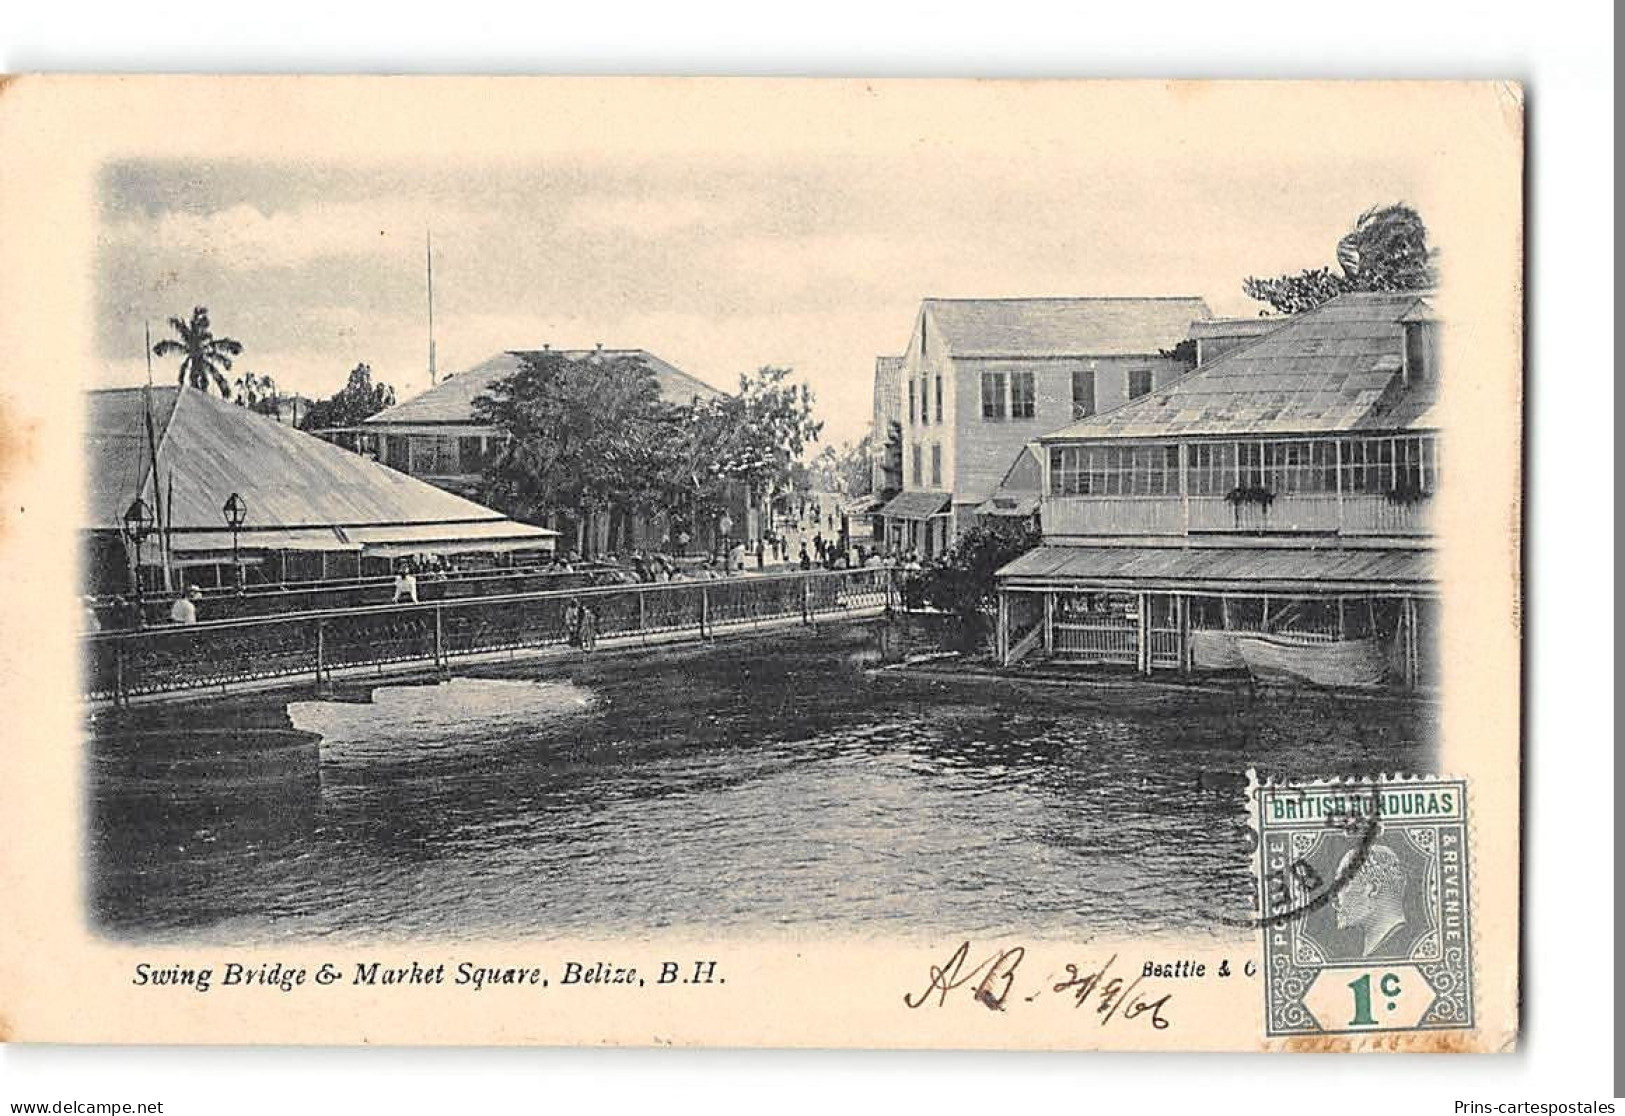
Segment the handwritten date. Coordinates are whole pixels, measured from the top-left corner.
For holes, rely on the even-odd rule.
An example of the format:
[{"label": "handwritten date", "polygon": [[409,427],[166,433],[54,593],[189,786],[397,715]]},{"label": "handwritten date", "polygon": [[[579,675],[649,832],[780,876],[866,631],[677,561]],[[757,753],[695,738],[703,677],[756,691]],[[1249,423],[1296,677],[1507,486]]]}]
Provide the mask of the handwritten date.
[{"label": "handwritten date", "polygon": [[[1015,990],[1019,972],[1028,951],[1019,945],[995,951],[973,965],[970,961],[971,943],[966,940],[943,963],[930,965],[928,982],[919,993],[904,993],[904,1004],[911,1009],[946,1005],[951,992],[970,986],[971,999],[992,1011],[1004,1011]],[[1142,990],[1143,974],[1127,981],[1111,972],[1118,959],[1115,954],[1097,968],[1066,963],[1064,979],[1052,982],[1047,991],[1056,994],[1070,994],[1077,1009],[1091,1008],[1100,1027],[1116,1019],[1127,1021],[1143,1018],[1155,1030],[1166,1030],[1172,1023],[1164,1013],[1173,995],[1167,992],[1153,999],[1149,990]],[[1030,1002],[1045,990],[1042,986],[1024,999]]]}]

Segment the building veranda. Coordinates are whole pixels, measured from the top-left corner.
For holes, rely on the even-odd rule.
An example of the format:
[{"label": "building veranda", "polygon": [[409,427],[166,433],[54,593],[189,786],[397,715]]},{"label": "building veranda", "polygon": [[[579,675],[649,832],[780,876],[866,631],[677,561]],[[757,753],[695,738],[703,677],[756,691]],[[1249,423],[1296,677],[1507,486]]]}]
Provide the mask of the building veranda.
[{"label": "building veranda", "polygon": [[1438,593],[1432,570],[1430,506],[1439,484],[1440,455],[1433,411],[1438,389],[1437,326],[1426,298],[1410,294],[1347,294],[1291,319],[1158,390],[1040,438],[1042,544],[999,572],[998,657],[1006,666],[1038,654],[1057,661],[1113,666],[1145,673],[1245,670],[1258,679],[1284,678],[1340,687],[1426,686],[1433,682]]}]

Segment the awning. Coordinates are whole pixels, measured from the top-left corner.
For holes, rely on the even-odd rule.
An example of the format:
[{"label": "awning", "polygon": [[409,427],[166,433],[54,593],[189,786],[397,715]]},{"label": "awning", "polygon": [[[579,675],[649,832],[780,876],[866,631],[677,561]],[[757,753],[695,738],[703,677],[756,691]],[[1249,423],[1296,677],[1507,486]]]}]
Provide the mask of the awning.
[{"label": "awning", "polygon": [[368,556],[391,557],[422,553],[484,552],[528,549],[551,550],[558,535],[557,531],[503,519],[468,523],[412,524],[383,527],[349,527],[341,529],[347,538],[360,545]]},{"label": "awning", "polygon": [[395,559],[427,554],[501,553],[521,551],[553,551],[555,544],[553,538],[476,541],[446,541],[440,542],[367,545],[363,551],[365,557]]},{"label": "awning", "polygon": [[913,520],[926,520],[945,513],[951,501],[951,495],[945,492],[931,491],[906,491],[895,497],[879,512],[883,517]]},{"label": "awning", "polygon": [[1042,546],[1029,551],[997,572],[1003,588],[1054,588],[1222,591],[1328,592],[1433,591],[1432,552],[1415,549],[1291,548],[1281,547],[1106,547]]},{"label": "awning", "polygon": [[[359,543],[347,539],[334,528],[324,527],[300,528],[245,529],[237,533],[238,551],[283,550],[306,551],[353,551],[359,549]],[[233,545],[232,533],[227,530],[176,531],[171,534],[171,551],[178,553],[198,553],[221,552],[229,555]],[[156,549],[150,541],[144,548],[143,558]]]},{"label": "awning", "polygon": [[983,516],[996,516],[1025,518],[1037,513],[1040,498],[1036,492],[1022,493],[1012,493],[996,492],[991,498],[976,507],[976,514]]}]

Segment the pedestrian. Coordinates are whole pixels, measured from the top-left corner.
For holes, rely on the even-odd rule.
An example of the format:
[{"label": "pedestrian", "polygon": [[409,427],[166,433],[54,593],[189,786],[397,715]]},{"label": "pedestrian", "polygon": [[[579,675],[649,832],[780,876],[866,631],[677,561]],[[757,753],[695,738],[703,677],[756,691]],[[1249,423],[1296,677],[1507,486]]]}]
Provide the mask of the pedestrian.
[{"label": "pedestrian", "polygon": [[83,601],[82,630],[87,633],[94,633],[102,630],[102,626],[95,607],[95,600],[93,596],[85,595]]},{"label": "pedestrian", "polygon": [[580,642],[583,613],[583,609],[578,599],[572,598],[567,604],[563,613],[563,621],[567,641],[570,646],[579,646]]},{"label": "pedestrian", "polygon": [[189,586],[184,594],[178,597],[171,607],[170,614],[171,623],[186,625],[195,624],[198,620],[196,601],[201,599],[201,590],[196,586]]},{"label": "pedestrian", "polygon": [[576,643],[584,651],[590,651],[594,649],[596,642],[596,629],[597,619],[596,614],[589,604],[580,607],[579,624]]},{"label": "pedestrian", "polygon": [[756,566],[759,572],[765,570],[765,540],[759,538],[756,547]]},{"label": "pedestrian", "polygon": [[809,554],[805,541],[801,543],[799,554],[799,566],[801,570],[810,570],[812,565],[812,560]]},{"label": "pedestrian", "polygon": [[687,530],[683,528],[676,537],[680,555],[686,557],[691,539],[691,536]]},{"label": "pedestrian", "polygon": [[394,583],[394,593],[392,603],[401,603],[405,601],[411,603],[418,603],[418,595],[417,578],[410,565],[404,563],[398,567]]}]

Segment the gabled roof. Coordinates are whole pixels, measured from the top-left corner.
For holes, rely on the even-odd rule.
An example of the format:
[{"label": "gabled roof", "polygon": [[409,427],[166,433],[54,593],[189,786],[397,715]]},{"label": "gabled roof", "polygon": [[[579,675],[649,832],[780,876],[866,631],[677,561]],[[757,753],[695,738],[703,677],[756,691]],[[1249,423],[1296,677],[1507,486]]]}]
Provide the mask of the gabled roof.
[{"label": "gabled roof", "polygon": [[1403,385],[1404,322],[1432,317],[1423,294],[1374,292],[1343,294],[1312,310],[1285,320],[1279,328],[1222,355],[1151,394],[1074,423],[1042,438],[1046,442],[1091,438],[1304,433],[1427,428],[1436,397],[1437,375],[1406,390]]},{"label": "gabled roof", "polygon": [[[557,533],[513,522],[496,511],[454,495],[303,432],[197,390],[173,387],[99,390],[89,394],[87,445],[89,482],[86,529],[118,530],[124,510],[138,494],[153,508],[155,489],[174,531],[213,541],[227,532],[221,510],[230,493],[237,492],[247,504],[248,516],[241,533],[244,546],[296,546],[303,532],[350,528],[398,527],[445,537],[443,525],[456,524],[450,535],[550,538]],[[144,396],[150,389],[159,483],[153,483]]]},{"label": "gabled roof", "polygon": [[[517,371],[526,357],[539,355],[546,350],[510,350],[495,355],[475,367],[447,378],[438,385],[365,420],[368,425],[473,423],[473,401],[496,381]],[[645,350],[637,349],[617,350],[552,350],[571,360],[629,357],[641,360],[654,374],[663,398],[669,403],[686,404],[696,397],[707,400],[720,397],[723,393]]]},{"label": "gabled roof", "polygon": [[1186,338],[1191,322],[1211,316],[1206,303],[1198,297],[1066,297],[1058,298],[966,299],[925,299],[922,310],[952,356],[962,358],[1154,355]]}]

